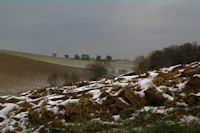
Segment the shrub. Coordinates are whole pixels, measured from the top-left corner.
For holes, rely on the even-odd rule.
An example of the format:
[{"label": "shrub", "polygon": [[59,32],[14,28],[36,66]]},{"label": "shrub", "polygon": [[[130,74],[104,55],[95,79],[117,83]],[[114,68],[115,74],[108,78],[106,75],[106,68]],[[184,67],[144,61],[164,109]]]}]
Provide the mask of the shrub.
[{"label": "shrub", "polygon": [[135,58],[136,68],[137,69],[144,71],[142,70],[148,70],[148,66],[149,68],[148,64],[149,66],[148,61],[144,56],[138,56]]},{"label": "shrub", "polygon": [[105,65],[102,64],[102,62],[95,62],[97,63],[89,64],[88,63],[88,68],[90,71],[90,75],[89,73],[90,80],[96,80],[96,79],[105,77],[107,75],[108,71],[105,66]]},{"label": "shrub", "polygon": [[97,80],[99,78],[111,78],[117,75],[116,74],[116,73],[114,69],[110,64],[108,61],[98,61],[100,62],[95,62],[91,64],[88,64],[87,67],[89,70],[89,74],[90,80]]}]

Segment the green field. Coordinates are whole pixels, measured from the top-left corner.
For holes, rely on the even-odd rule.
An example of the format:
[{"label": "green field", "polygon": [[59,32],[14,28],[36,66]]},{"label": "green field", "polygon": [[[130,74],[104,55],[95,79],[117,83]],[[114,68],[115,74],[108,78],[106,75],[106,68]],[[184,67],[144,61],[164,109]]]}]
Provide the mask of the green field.
[{"label": "green field", "polygon": [[[79,68],[86,68],[87,64],[89,64],[95,61],[89,60],[81,60],[71,59],[67,59],[59,57],[55,57],[44,55],[31,53],[23,52],[14,51],[6,50],[0,50],[1,53],[5,53],[14,55],[28,58],[41,61],[46,62],[57,64],[61,65],[74,67]],[[117,70],[122,69],[126,69],[127,71],[131,71],[134,63],[133,62],[119,61],[111,61],[111,65]]]}]

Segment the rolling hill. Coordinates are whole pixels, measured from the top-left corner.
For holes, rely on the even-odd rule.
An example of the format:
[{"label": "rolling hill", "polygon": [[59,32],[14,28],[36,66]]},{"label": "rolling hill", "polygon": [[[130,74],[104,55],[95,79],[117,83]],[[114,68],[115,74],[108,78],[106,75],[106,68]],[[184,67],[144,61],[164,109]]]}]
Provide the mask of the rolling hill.
[{"label": "rolling hill", "polygon": [[[17,56],[13,54],[8,54],[11,52],[0,52],[0,94],[11,94],[16,93],[22,91],[45,87],[50,85],[47,81],[48,77],[56,73],[58,78],[59,83],[72,80],[71,78],[74,78],[74,76],[71,76],[77,74],[80,79],[87,79],[87,70],[82,68],[76,68],[64,65],[41,61],[42,60],[35,60],[30,58],[26,58],[22,56]],[[68,78],[64,77],[64,75],[68,75]]]},{"label": "rolling hill", "polygon": [[[94,62],[95,61],[89,60],[83,60],[67,59],[59,57],[55,57],[44,55],[31,53],[15,51],[5,50],[0,50],[0,53],[5,53],[23,57],[36,60],[45,62],[57,64],[61,65],[74,67],[79,68],[86,68],[87,65]],[[126,69],[128,71],[132,71],[133,66],[133,62],[119,61],[111,61],[110,64],[117,70],[122,69]]]}]

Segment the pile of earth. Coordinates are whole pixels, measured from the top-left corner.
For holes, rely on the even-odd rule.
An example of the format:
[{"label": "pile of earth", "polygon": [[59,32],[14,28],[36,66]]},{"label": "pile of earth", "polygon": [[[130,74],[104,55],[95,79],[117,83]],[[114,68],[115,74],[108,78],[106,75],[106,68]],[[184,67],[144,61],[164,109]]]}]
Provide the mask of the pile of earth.
[{"label": "pile of earth", "polygon": [[[166,119],[170,118],[175,120],[181,124],[188,124],[192,122],[199,122],[200,120],[200,67],[200,62],[195,62],[187,65],[178,65],[167,68],[161,68],[153,71],[141,72],[134,72],[111,79],[101,79],[97,81],[84,81],[64,86],[41,89],[26,92],[11,96],[0,96],[0,129],[2,132],[17,131],[37,131],[46,125],[52,122],[56,123],[56,125],[60,125],[73,122],[78,123],[85,121],[96,121],[104,123],[115,124],[116,121],[122,119],[129,119],[136,120],[137,115],[143,112],[151,111],[151,113],[156,114],[158,119]],[[142,120],[150,119],[151,116],[145,115]],[[139,123],[135,123],[135,127],[137,127]]]}]

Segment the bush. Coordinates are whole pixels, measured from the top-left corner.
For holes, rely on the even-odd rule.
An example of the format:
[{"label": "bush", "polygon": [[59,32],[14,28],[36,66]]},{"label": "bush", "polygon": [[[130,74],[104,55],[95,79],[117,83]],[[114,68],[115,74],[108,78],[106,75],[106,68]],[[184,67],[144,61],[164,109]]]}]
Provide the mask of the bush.
[{"label": "bush", "polygon": [[143,70],[141,71],[148,70],[149,68],[148,64],[149,66],[148,61],[144,56],[138,56],[135,58],[136,68],[136,69]]},{"label": "bush", "polygon": [[110,78],[116,76],[116,73],[114,69],[110,64],[108,61],[97,61],[91,64],[88,64],[87,67],[89,70],[89,76],[90,80],[97,80],[99,78]]},{"label": "bush", "polygon": [[108,71],[105,66],[102,62],[95,62],[97,63],[90,64],[89,63],[88,68],[90,71],[90,75],[89,73],[90,80],[97,80],[95,79],[106,77],[106,76],[108,72]]}]

